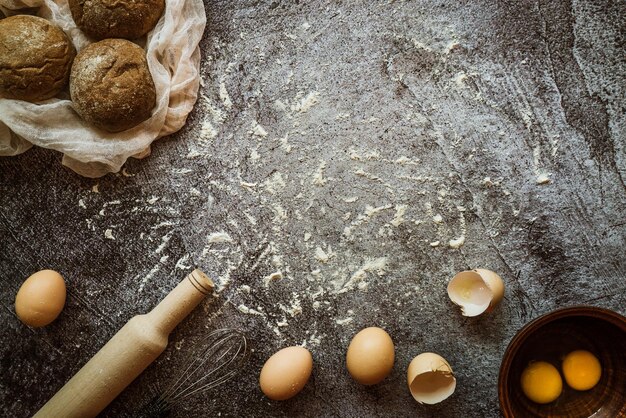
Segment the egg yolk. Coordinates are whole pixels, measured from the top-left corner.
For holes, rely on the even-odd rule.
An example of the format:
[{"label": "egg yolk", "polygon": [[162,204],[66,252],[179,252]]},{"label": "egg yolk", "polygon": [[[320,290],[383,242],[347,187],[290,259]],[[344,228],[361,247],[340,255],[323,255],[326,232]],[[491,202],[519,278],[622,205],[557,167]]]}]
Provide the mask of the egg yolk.
[{"label": "egg yolk", "polygon": [[524,393],[530,400],[536,403],[543,404],[549,403],[558,398],[562,390],[562,379],[557,369],[550,363],[541,361],[530,363],[523,372],[521,378],[521,386]]},{"label": "egg yolk", "polygon": [[590,352],[583,350],[577,350],[568,354],[564,359],[562,366],[563,375],[568,385],[575,390],[583,391],[591,389],[599,382],[601,375],[601,365],[597,358]]}]

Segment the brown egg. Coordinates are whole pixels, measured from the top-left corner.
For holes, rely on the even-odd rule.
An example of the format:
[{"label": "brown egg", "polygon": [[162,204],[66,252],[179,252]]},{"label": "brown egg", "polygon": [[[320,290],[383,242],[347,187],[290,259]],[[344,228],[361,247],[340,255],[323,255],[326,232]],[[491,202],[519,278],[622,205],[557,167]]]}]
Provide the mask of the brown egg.
[{"label": "brown egg", "polygon": [[18,317],[23,323],[32,327],[42,327],[49,324],[56,319],[61,312],[64,306],[66,298],[66,288],[64,280],[60,274],[52,270],[42,270],[30,276],[21,286],[16,296],[15,303],[15,310]]},{"label": "brown egg", "polygon": [[356,381],[365,385],[373,385],[378,383],[384,379],[391,371],[393,367],[395,358],[393,341],[387,332],[375,326],[364,329],[354,336],[348,348],[346,359],[346,364],[349,372]]},{"label": "brown egg", "polygon": [[298,346],[293,346],[281,350],[277,352],[268,359],[262,368],[259,381],[261,389],[266,396],[273,400],[285,400],[294,396],[302,390],[310,377],[312,371],[313,361],[310,352],[305,348]]}]

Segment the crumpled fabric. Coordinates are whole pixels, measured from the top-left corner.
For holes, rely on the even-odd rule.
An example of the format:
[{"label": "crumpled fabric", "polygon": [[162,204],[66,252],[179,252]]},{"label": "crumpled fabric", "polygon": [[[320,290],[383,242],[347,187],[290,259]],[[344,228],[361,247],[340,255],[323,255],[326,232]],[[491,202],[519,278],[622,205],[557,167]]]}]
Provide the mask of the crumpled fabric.
[{"label": "crumpled fabric", "polygon": [[[142,158],[150,154],[150,144],[156,139],[178,131],[184,124],[197,99],[200,81],[200,51],[198,45],[202,37],[206,23],[206,16],[202,0],[166,0],[165,12],[153,30],[149,32],[142,47],[146,50],[148,65],[155,84],[157,100],[151,117],[134,128],[118,133],[110,133],[94,127],[83,121],[73,109],[67,89],[55,98],[36,103],[0,98],[0,156],[12,156],[25,152],[33,145],[56,150],[64,154],[62,163],[81,175],[95,178],[114,172],[118,172],[129,157]],[[38,15],[60,26],[72,40],[78,52],[91,42],[76,26],[71,16],[67,0],[0,0],[0,7],[16,9],[42,3]]]}]

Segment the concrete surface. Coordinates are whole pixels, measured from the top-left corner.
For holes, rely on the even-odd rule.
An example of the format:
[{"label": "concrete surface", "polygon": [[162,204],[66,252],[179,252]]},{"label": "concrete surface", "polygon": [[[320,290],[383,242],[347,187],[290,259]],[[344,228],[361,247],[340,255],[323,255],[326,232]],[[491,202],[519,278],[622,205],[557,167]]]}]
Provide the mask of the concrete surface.
[{"label": "concrete surface", "polygon": [[[498,417],[497,378],[501,356],[514,333],[528,320],[558,307],[586,303],[625,312],[626,177],[624,11],[617,1],[452,2],[434,0],[415,2],[207,1],[208,26],[203,44],[203,93],[184,130],[156,143],[149,159],[129,161],[122,173],[95,180],[81,178],[60,165],[60,155],[40,149],[0,161],[0,277],[2,281],[0,403],[4,416],[29,416],[57,391],[131,316],[149,310],[195,265],[212,274],[221,289],[172,334],[169,349],[103,413],[106,417],[129,416],[150,397],[152,385],[167,383],[213,327],[234,326],[246,331],[254,350],[249,366],[232,382],[178,406],[172,416],[437,417]],[[66,308],[56,322],[43,329],[28,329],[13,316],[13,299],[25,277],[42,268],[53,268],[64,274],[70,290]],[[374,324],[386,328],[396,343],[397,362],[392,375],[381,384],[365,389],[351,380],[344,367],[346,346],[359,329]],[[277,348],[304,343],[315,359],[313,378],[298,397],[282,403],[269,402],[256,386],[261,365]],[[494,269],[506,280],[506,299],[492,315],[465,320],[446,297],[446,283],[457,271],[476,267]],[[410,399],[404,373],[411,358],[423,351],[436,351],[450,361],[459,382],[454,396],[437,406],[422,406]]]}]

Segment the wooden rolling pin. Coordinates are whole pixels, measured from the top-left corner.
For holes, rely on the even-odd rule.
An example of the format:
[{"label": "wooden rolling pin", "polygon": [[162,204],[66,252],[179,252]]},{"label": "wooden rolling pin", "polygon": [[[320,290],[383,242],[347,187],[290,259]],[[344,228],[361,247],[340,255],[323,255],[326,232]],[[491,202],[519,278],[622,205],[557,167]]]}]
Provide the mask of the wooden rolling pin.
[{"label": "wooden rolling pin", "polygon": [[168,343],[168,334],[212,291],[213,283],[201,270],[194,270],[149,313],[131,318],[126,325],[117,332],[101,350],[96,353],[33,417],[46,418],[57,417],[70,418],[80,418],[95,417],[115,398],[146,368],[164,351]]}]

